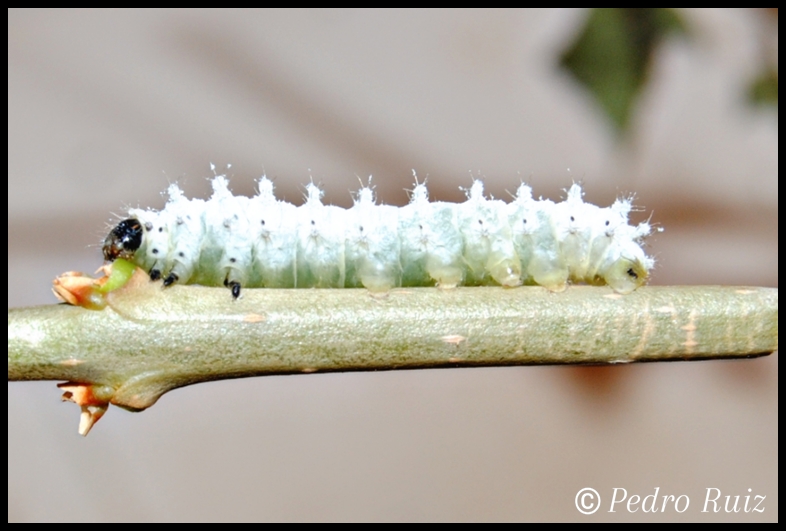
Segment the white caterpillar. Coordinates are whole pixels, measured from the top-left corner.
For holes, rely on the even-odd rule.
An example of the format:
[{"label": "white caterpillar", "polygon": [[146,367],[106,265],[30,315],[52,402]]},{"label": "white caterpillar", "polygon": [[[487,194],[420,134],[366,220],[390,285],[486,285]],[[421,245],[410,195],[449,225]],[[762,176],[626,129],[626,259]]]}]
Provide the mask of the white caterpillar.
[{"label": "white caterpillar", "polygon": [[361,188],[352,209],[322,205],[319,187],[309,183],[306,202],[300,207],[275,199],[272,182],[262,176],[257,197],[233,196],[223,175],[213,178],[213,195],[209,200],[187,199],[175,183],[168,188],[169,201],[162,211],[131,209],[127,218],[114,227],[104,241],[103,252],[107,262],[122,257],[148,271],[152,280],[163,279],[164,286],[179,283],[228,286],[237,299],[242,287],[297,288],[325,288],[364,287],[372,291],[386,291],[398,286],[473,286],[495,284],[510,287],[533,283],[557,292],[566,288],[568,281],[607,285],[621,293],[629,293],[645,283],[654,264],[639,244],[651,231],[650,224],[628,225],[631,200],[622,198],[606,209],[584,202],[580,185],[572,184],[563,203],[533,199],[529,185],[521,184],[512,203],[484,198],[482,181],[475,180],[464,203],[429,202],[426,185],[416,183],[409,204],[401,208],[376,204],[370,187]]}]

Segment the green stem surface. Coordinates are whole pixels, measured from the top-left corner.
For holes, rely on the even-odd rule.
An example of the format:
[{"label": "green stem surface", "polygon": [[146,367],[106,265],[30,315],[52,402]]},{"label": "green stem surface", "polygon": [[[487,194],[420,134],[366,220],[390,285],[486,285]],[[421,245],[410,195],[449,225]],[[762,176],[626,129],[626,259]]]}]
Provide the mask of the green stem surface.
[{"label": "green stem surface", "polygon": [[100,400],[134,410],[144,410],[170,389],[205,381],[251,376],[336,371],[545,364],[608,364],[633,362],[751,357],[768,354],[778,349],[778,290],[774,288],[699,286],[691,287],[644,287],[624,297],[604,287],[573,286],[559,294],[537,287],[516,288],[396,289],[379,298],[362,289],[244,290],[240,300],[234,300],[227,289],[192,286],[165,288],[149,283],[109,294],[107,307],[99,311],[63,305],[8,310],[8,380],[63,380],[91,387]]}]

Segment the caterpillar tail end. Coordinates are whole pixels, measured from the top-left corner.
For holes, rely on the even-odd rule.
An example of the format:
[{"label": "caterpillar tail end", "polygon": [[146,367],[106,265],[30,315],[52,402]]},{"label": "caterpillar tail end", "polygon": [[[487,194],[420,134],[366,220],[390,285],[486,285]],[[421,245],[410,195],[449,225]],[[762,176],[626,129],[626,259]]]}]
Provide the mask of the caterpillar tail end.
[{"label": "caterpillar tail end", "polygon": [[605,283],[609,285],[616,292],[624,295],[631,293],[638,288],[646,284],[649,278],[649,271],[646,263],[636,260],[620,259],[611,266],[604,276]]}]

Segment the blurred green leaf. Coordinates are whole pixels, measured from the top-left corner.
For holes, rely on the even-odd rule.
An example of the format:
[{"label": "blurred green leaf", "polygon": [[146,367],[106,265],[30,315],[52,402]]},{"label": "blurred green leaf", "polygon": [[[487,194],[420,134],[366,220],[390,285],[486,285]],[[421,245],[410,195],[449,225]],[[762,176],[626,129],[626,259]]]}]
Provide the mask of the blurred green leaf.
[{"label": "blurred green leaf", "polygon": [[584,27],[576,42],[561,56],[561,65],[574,75],[581,84],[591,92],[621,134],[625,131],[637,96],[645,82],[656,48],[665,36],[672,33],[685,33],[685,27],[679,15],[671,9],[655,8],[603,8],[591,10]]},{"label": "blurred green leaf", "polygon": [[750,98],[753,103],[761,105],[774,105],[777,109],[778,101],[778,71],[772,69],[764,72],[754,81],[750,88]]}]

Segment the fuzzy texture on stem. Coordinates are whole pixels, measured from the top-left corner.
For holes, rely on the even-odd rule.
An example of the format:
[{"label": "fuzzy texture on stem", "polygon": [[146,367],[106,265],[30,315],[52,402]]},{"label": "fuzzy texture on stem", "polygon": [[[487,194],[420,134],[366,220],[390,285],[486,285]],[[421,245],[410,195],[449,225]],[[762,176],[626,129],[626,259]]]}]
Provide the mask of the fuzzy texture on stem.
[{"label": "fuzzy texture on stem", "polygon": [[81,405],[87,432],[92,424],[84,416],[101,416],[109,403],[136,411],[152,406],[165,391],[204,381],[252,376],[336,371],[545,364],[596,364],[750,357],[768,354],[778,349],[778,290],[774,288],[700,286],[686,287],[644,287],[629,295],[620,295],[605,287],[573,286],[558,295],[540,287],[509,289],[499,287],[394,289],[381,298],[361,289],[319,290],[246,290],[240,300],[233,300],[220,288],[174,286],[163,290],[143,276],[109,295],[105,309],[97,310],[61,305],[8,310],[8,380],[66,380],[64,397]]}]

